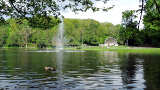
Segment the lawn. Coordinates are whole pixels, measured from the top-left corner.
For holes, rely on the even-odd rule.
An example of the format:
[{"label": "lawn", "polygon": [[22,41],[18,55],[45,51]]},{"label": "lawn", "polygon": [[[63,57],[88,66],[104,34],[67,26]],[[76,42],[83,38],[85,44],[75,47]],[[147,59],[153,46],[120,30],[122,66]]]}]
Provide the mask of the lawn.
[{"label": "lawn", "polygon": [[76,47],[64,48],[67,50],[84,50],[91,51],[89,50],[103,51],[114,51],[121,52],[124,53],[122,52],[126,53],[124,52],[133,53],[151,53],[160,54],[160,48],[145,47],[134,47],[122,46],[114,47],[104,48],[97,46],[89,46],[85,47]]}]

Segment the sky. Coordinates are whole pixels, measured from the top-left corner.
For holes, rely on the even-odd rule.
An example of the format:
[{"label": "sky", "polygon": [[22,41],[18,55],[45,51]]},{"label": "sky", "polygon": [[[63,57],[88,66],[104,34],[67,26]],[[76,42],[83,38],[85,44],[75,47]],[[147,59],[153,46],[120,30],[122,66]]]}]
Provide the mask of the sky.
[{"label": "sky", "polygon": [[[100,11],[96,12],[89,11],[85,12],[79,12],[75,14],[75,13],[71,11],[67,11],[63,13],[63,16],[66,18],[70,18],[85,19],[92,19],[96,20],[100,22],[110,22],[114,24],[114,25],[122,23],[121,22],[122,16],[122,12],[126,10],[137,10],[139,8],[139,4],[140,4],[139,0],[111,0],[108,4],[110,4],[111,6],[111,4],[115,5],[115,7],[107,12]],[[96,3],[96,6],[100,7],[107,6],[107,4],[106,5],[104,5],[101,3]]]}]

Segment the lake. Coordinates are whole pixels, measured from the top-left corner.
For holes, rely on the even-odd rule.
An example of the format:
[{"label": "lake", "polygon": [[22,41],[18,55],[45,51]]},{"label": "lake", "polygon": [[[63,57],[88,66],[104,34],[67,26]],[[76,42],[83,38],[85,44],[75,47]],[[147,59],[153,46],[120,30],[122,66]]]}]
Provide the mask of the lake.
[{"label": "lake", "polygon": [[[0,51],[0,90],[160,90],[160,54],[148,54],[124,53],[126,52],[121,53],[110,51],[76,51],[66,50],[62,51],[50,50],[41,50],[37,51],[33,50],[17,49],[5,49],[1,48]],[[56,71],[47,71],[43,68],[47,66],[56,68]]]}]

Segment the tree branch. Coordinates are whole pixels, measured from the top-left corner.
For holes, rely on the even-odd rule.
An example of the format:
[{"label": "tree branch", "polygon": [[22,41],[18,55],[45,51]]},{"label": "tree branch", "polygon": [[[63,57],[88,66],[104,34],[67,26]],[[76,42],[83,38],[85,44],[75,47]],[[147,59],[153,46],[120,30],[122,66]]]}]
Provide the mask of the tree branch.
[{"label": "tree branch", "polygon": [[142,18],[144,7],[144,0],[142,0],[142,4],[141,8],[142,6],[140,14],[141,12],[140,17],[138,24],[138,29],[140,29],[140,25]]},{"label": "tree branch", "polygon": [[156,6],[156,10],[157,8],[159,15],[160,13],[160,7],[159,7],[157,2],[155,1],[157,0],[153,0]]},{"label": "tree branch", "polygon": [[9,0],[10,5],[20,14],[23,16],[24,16],[26,15],[22,14],[22,11],[18,10],[13,3],[13,2],[10,1],[12,0]]}]

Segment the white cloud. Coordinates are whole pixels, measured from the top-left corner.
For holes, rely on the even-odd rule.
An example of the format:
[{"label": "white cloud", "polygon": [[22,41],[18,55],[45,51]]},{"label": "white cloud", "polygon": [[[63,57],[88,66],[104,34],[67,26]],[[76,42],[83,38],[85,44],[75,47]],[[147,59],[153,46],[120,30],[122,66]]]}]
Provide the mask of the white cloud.
[{"label": "white cloud", "polygon": [[100,22],[110,22],[114,24],[120,24],[121,22],[122,12],[126,10],[135,10],[139,8],[138,5],[139,7],[139,0],[112,0],[114,1],[107,3],[109,4],[105,4],[105,5],[99,2],[100,3],[96,3],[96,6],[101,7],[103,7],[107,5],[111,5],[112,3],[116,6],[114,8],[107,12],[100,11],[96,12],[89,11],[85,12],[80,12],[77,14],[74,13],[70,11],[66,12],[63,13],[64,17],[67,18],[72,18],[87,19],[92,19],[96,20]]}]

